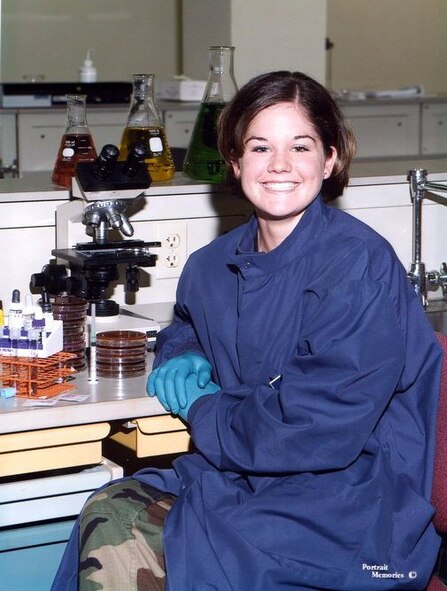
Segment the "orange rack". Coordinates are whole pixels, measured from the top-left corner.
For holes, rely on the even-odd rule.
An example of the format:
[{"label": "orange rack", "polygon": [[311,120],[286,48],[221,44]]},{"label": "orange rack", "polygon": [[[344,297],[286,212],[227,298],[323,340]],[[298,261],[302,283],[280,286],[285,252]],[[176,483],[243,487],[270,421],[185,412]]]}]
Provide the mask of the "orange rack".
[{"label": "orange rack", "polygon": [[48,398],[76,388],[76,386],[68,383],[68,378],[76,372],[71,365],[71,361],[77,357],[74,353],[60,352],[45,358],[16,357],[0,356],[0,381],[2,385],[8,387],[12,386],[16,388],[17,396],[29,398]]}]

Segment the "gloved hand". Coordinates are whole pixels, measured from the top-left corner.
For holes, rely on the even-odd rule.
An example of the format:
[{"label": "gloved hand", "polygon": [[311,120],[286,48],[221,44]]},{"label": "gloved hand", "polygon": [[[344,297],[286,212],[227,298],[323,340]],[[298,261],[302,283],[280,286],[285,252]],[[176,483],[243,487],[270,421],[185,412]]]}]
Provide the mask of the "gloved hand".
[{"label": "gloved hand", "polygon": [[190,374],[187,378],[185,382],[186,390],[186,396],[187,400],[184,407],[180,406],[178,413],[173,414],[177,414],[181,417],[186,421],[189,410],[192,404],[199,398],[205,395],[210,394],[214,394],[220,390],[220,387],[212,381],[209,381],[204,388],[200,387],[197,382],[194,375]]},{"label": "gloved hand", "polygon": [[163,407],[173,413],[178,414],[180,410],[185,408],[187,403],[186,380],[192,373],[198,387],[202,389],[210,382],[211,374],[211,366],[207,359],[201,354],[193,352],[187,352],[169,360],[157,368],[149,375],[146,388],[149,396],[154,396],[156,395]]}]

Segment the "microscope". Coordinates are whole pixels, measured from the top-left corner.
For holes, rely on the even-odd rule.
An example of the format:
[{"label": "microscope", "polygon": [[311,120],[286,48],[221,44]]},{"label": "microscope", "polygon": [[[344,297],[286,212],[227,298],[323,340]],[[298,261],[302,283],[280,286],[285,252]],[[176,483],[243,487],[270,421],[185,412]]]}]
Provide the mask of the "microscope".
[{"label": "microscope", "polygon": [[[95,162],[80,162],[76,168],[76,175],[72,180],[72,196],[83,201],[82,222],[86,229],[86,233],[92,237],[92,241],[76,243],[72,248],[54,249],[51,254],[58,258],[43,267],[42,272],[32,275],[30,285],[31,291],[41,288],[52,296],[62,292],[88,300],[89,314],[94,303],[97,317],[116,317],[121,310],[117,302],[107,298],[106,292],[110,283],[118,280],[120,266],[126,266],[126,291],[135,292],[139,290],[140,267],[155,267],[157,256],[148,250],[160,246],[160,242],[149,242],[133,239],[134,230],[128,218],[128,210],[136,204],[152,182],[145,163],[148,153],[145,143],[136,143],[130,151],[126,161],[118,161],[119,149],[111,144],[105,145]],[[112,232],[116,235],[117,230],[121,239],[111,239]]]}]

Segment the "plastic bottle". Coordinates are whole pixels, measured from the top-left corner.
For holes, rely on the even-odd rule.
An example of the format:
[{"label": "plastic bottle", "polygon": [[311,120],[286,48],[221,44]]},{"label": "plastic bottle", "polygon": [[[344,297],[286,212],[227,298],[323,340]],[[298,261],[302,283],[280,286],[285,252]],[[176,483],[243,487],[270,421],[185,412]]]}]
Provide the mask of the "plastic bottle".
[{"label": "plastic bottle", "polygon": [[34,318],[35,314],[35,307],[32,298],[32,294],[27,294],[25,298],[25,305],[23,309],[23,327],[28,331],[32,326],[32,322]]},{"label": "plastic bottle", "polygon": [[20,330],[23,324],[23,308],[20,299],[20,292],[18,289],[14,289],[13,291],[8,313],[8,324],[11,329],[18,329],[20,334]]},{"label": "plastic bottle", "polygon": [[93,64],[91,57],[92,50],[88,49],[85,61],[84,61],[83,65],[80,69],[80,82],[86,83],[97,82],[97,71]]},{"label": "plastic bottle", "polygon": [[193,179],[206,181],[212,183],[224,183],[226,176],[226,169],[225,164],[218,151],[217,144],[217,134],[216,125],[218,117],[223,108],[233,97],[237,91],[237,87],[233,71],[234,46],[211,46],[209,50],[209,76],[200,108],[194,127],[185,158],[183,169],[185,174]]},{"label": "plastic bottle", "polygon": [[87,122],[86,113],[86,95],[67,95],[67,124],[66,129],[61,141],[54,168],[52,178],[53,182],[59,186],[70,189],[72,177],[75,177],[76,165],[80,162],[91,162],[96,160],[97,155],[93,139]]},{"label": "plastic bottle", "polygon": [[145,160],[150,175],[153,181],[162,181],[171,179],[175,173],[175,167],[172,155],[161,119],[154,102],[154,74],[134,74],[133,79],[133,93],[129,113],[120,144],[120,161],[126,160],[130,149],[137,142],[144,142],[149,147],[149,155]]}]

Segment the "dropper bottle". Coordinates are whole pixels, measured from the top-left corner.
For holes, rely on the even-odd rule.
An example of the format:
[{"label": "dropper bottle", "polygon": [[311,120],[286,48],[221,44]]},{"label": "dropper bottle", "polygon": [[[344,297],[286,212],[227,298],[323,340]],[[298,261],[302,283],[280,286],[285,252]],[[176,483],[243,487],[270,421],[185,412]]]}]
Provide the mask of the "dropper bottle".
[{"label": "dropper bottle", "polygon": [[97,71],[93,64],[91,56],[92,52],[92,49],[88,49],[85,61],[84,61],[83,65],[80,69],[80,82],[86,83],[97,82]]},{"label": "dropper bottle", "polygon": [[35,309],[31,294],[27,294],[25,298],[25,305],[23,309],[23,327],[28,331],[32,326],[32,322],[35,315]]},{"label": "dropper bottle", "polygon": [[20,291],[17,289],[13,289],[12,296],[9,308],[8,317],[8,323],[11,328],[16,328],[20,329],[22,327],[23,319],[23,310],[22,305],[20,301]]}]

